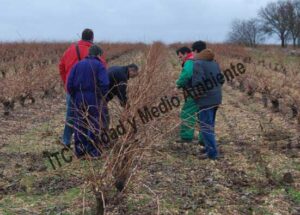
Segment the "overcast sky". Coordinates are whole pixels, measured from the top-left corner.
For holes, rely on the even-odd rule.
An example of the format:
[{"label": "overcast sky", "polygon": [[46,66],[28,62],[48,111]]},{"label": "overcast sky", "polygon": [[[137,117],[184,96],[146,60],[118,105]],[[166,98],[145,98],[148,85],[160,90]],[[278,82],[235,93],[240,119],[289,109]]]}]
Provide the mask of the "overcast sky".
[{"label": "overcast sky", "polygon": [[88,27],[93,29],[95,33],[95,39],[98,41],[134,41],[150,42],[155,40],[159,40],[164,42],[187,41],[191,41],[200,39],[212,42],[221,42],[225,40],[233,19],[238,18],[245,19],[257,16],[257,12],[261,7],[266,5],[270,0],[156,0],[0,0],[1,9],[0,16],[0,41],[32,40],[41,41],[73,41],[80,38],[81,32],[84,28]]}]

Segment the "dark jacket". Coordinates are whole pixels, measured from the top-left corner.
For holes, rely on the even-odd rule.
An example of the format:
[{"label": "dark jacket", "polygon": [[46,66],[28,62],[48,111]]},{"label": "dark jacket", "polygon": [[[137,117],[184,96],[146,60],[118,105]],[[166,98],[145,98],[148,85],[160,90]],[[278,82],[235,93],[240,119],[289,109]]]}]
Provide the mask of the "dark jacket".
[{"label": "dark jacket", "polygon": [[75,101],[75,103],[79,103],[83,102],[83,100],[87,103],[91,105],[95,105],[99,103],[103,97],[108,93],[109,85],[109,81],[107,73],[105,68],[102,62],[96,57],[89,56],[84,59],[76,64],[71,70],[67,83],[67,89],[71,96]]},{"label": "dark jacket", "polygon": [[129,80],[129,76],[128,67],[126,66],[115,66],[108,68],[108,74],[110,82],[108,98],[107,99],[109,102],[115,96],[117,96],[119,99],[122,106],[124,106],[127,102],[128,99],[127,94],[127,81]]},{"label": "dark jacket", "polygon": [[200,53],[200,57],[194,61],[193,75],[192,80],[192,84],[193,90],[197,96],[193,96],[200,109],[206,108],[218,105],[222,103],[222,86],[224,82],[224,77],[218,64],[214,59],[214,55],[211,50],[207,49]]}]

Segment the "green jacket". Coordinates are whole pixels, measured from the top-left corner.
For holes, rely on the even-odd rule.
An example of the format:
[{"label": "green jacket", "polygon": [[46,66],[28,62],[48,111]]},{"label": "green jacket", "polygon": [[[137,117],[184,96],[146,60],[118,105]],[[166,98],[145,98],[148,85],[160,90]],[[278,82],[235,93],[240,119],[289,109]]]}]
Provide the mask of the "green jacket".
[{"label": "green jacket", "polygon": [[187,60],[184,64],[184,66],[181,72],[179,77],[176,82],[176,86],[179,88],[183,88],[187,86],[188,82],[191,80],[193,73],[193,68],[194,62],[191,60]]}]

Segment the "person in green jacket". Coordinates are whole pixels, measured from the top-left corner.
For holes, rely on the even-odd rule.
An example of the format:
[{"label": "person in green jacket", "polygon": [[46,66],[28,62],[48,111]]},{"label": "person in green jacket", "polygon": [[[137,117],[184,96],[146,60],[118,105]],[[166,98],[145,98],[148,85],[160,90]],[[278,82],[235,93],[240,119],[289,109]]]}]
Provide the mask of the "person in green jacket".
[{"label": "person in green jacket", "polygon": [[[196,114],[197,113],[199,109],[194,100],[191,96],[185,96],[185,102],[181,110],[180,116],[181,120],[180,133],[180,139],[176,141],[179,142],[192,142],[194,139],[194,134],[196,122],[197,121]],[[179,77],[176,82],[176,84],[177,88],[182,89],[186,88],[191,80],[193,73],[193,54],[189,48],[187,47],[182,47],[176,51],[177,55],[181,61],[182,63],[182,67],[183,67]],[[200,131],[198,137],[198,142],[203,145],[201,133]]]}]

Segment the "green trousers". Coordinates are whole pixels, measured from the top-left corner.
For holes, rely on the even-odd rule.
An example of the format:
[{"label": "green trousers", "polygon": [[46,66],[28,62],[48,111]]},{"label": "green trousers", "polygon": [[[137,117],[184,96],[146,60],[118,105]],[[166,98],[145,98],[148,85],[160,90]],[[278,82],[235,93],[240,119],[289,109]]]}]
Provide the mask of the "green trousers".
[{"label": "green trousers", "polygon": [[[192,98],[187,98],[181,110],[180,117],[181,118],[180,135],[181,139],[184,140],[190,141],[194,139],[195,123],[196,125],[197,120],[197,116],[196,114],[198,113],[199,109],[198,107]],[[199,131],[198,140],[198,141],[202,141],[201,131],[200,133]]]}]

